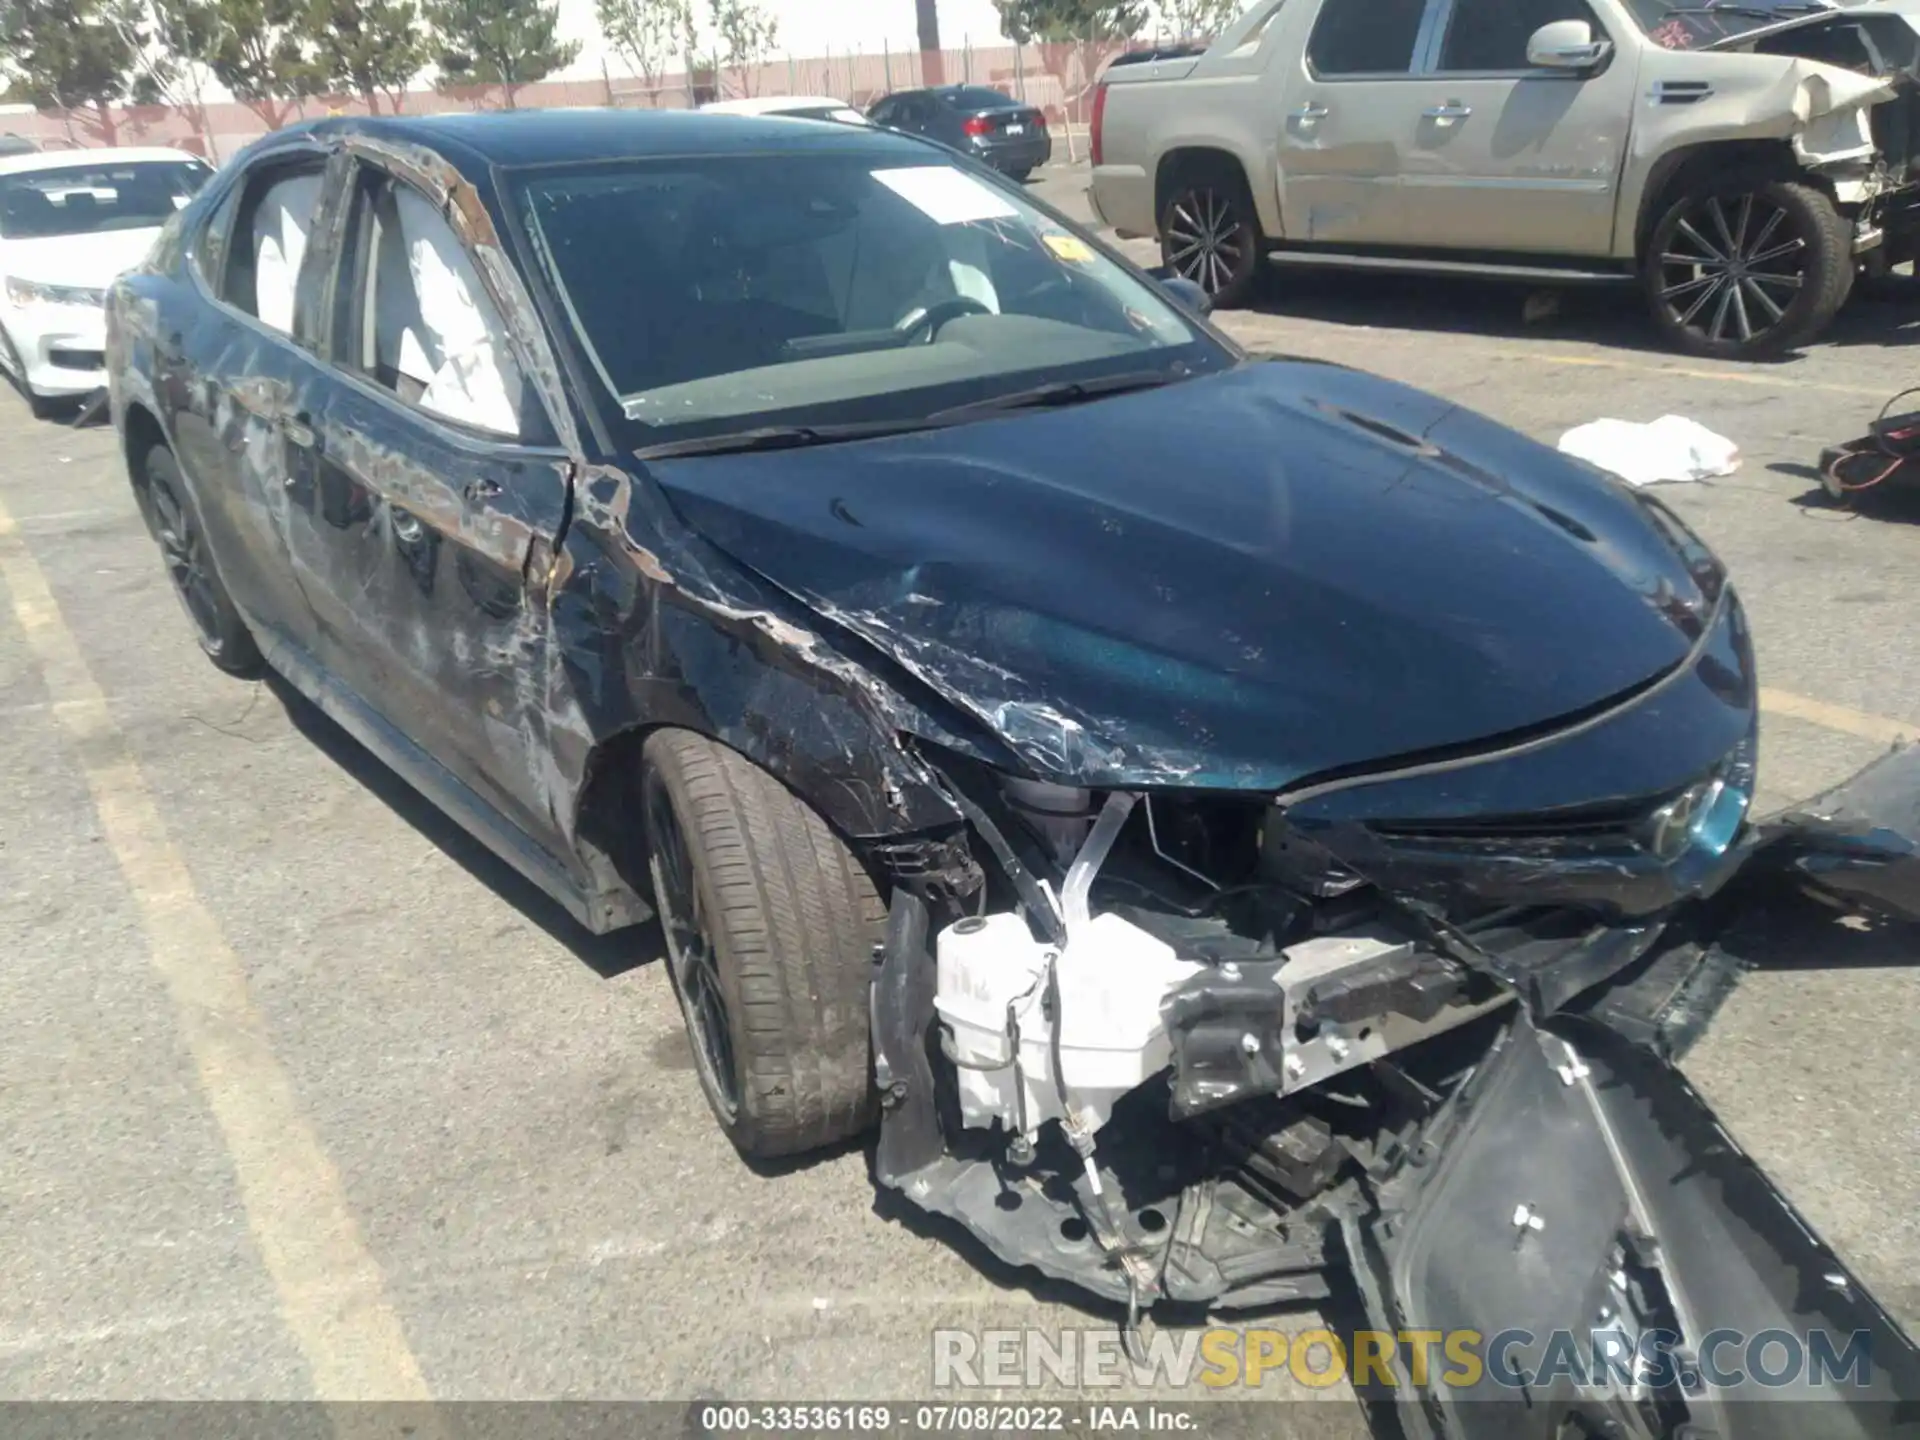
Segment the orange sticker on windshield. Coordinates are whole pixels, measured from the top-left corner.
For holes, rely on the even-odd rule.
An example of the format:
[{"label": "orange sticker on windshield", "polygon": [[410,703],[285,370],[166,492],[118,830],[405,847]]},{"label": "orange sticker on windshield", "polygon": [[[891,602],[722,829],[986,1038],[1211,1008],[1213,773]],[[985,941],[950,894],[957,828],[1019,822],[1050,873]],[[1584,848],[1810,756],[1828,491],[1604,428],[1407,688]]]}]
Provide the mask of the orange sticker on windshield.
[{"label": "orange sticker on windshield", "polygon": [[1071,263],[1091,263],[1095,254],[1084,241],[1074,235],[1049,233],[1041,237],[1047,247],[1058,259]]}]

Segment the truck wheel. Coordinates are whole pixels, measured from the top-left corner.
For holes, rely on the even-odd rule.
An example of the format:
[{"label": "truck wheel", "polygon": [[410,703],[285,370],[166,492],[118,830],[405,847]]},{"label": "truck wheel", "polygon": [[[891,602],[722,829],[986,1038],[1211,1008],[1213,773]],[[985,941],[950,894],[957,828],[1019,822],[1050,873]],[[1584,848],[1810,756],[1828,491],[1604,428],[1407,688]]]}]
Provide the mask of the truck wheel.
[{"label": "truck wheel", "polygon": [[1163,263],[1175,274],[1199,283],[1219,309],[1241,305],[1252,290],[1262,258],[1263,242],[1253,201],[1243,177],[1226,166],[1189,169],[1181,174],[1162,212],[1159,229]]},{"label": "truck wheel", "polygon": [[1675,198],[1653,230],[1642,265],[1644,286],[1656,324],[1674,347],[1692,354],[1734,359],[1758,358],[1794,349],[1823,332],[1848,296],[1854,273],[1850,227],[1829,196],[1813,186],[1789,181],[1734,177]]},{"label": "truck wheel", "polygon": [[172,453],[163,445],[153,446],[141,466],[142,510],[165,561],[173,587],[193,625],[200,646],[216,667],[240,678],[252,678],[264,671],[264,660],[253,637],[233,603],[215,565],[199,515]]},{"label": "truck wheel", "polygon": [[874,1118],[869,1001],[873,949],[883,936],[885,911],[875,886],[854,856],[820,816],[772,777],[735,752],[690,731],[662,729],[644,745],[643,816],[655,902],[667,943],[669,972],[683,1013],[703,1090],[721,1127],[742,1155],[762,1160],[814,1150],[863,1132]]}]

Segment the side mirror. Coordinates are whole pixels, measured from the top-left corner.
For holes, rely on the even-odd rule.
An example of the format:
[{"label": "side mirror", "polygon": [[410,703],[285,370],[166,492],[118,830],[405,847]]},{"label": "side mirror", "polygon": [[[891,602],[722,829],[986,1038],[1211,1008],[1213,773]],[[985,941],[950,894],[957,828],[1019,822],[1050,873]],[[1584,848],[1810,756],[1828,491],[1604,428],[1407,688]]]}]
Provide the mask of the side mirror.
[{"label": "side mirror", "polygon": [[1211,314],[1213,306],[1211,298],[1201,285],[1190,279],[1156,270],[1152,273],[1162,289],[1178,306],[1199,317],[1204,318]]},{"label": "side mirror", "polygon": [[1612,43],[1606,39],[1594,40],[1590,24],[1580,20],[1560,20],[1543,25],[1531,35],[1527,48],[1527,60],[1531,67],[1575,71],[1590,70],[1602,64],[1612,53]]}]

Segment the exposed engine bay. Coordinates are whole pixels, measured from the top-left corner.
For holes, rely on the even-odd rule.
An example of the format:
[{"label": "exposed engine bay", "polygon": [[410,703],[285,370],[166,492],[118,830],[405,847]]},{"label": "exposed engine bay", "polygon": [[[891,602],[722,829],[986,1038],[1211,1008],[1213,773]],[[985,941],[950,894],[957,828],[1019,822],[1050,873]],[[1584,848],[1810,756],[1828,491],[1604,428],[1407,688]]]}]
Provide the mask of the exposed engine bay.
[{"label": "exposed engine bay", "polygon": [[[1655,804],[1505,823],[1368,826],[1372,850],[1294,819],[1286,805],[1232,796],[1093,791],[948,766],[983,858],[895,896],[874,989],[875,1060],[884,1106],[878,1176],[919,1206],[960,1221],[998,1255],[1127,1306],[1127,1331],[1162,1300],[1237,1312],[1327,1297],[1343,1273],[1380,1328],[1612,1326],[1631,1350],[1653,1332],[1677,1339],[1678,1363],[1607,1394],[1537,1394],[1520,1428],[1457,1393],[1398,1394],[1407,1434],[1611,1434],[1746,1433],[1711,1419],[1724,1398],[1688,1379],[1687,1348],[1714,1326],[1832,1326],[1873,1335],[1874,1388],[1820,1411],[1819,1434],[1896,1434],[1886,1401],[1920,1396],[1920,1362],[1911,1343],[1733,1144],[1673,1066],[1737,979],[1742,963],[1720,940],[1761,890],[1920,922],[1920,752],[1899,750],[1835,791],[1778,820],[1750,823],[1751,766],[1743,750],[1709,778]],[[1625,836],[1678,873],[1679,899],[1636,884],[1616,853]],[[1375,874],[1419,875],[1456,874],[1451,904],[1433,883],[1389,888]],[[1526,855],[1560,873],[1563,904]],[[1543,903],[1515,903],[1510,869]],[[1597,903],[1601,873],[1615,881],[1614,903]]]},{"label": "exposed engine bay", "polygon": [[[1801,123],[1791,139],[1797,160],[1829,178],[1842,204],[1864,204],[1914,185],[1920,160],[1920,34],[1910,16],[1856,7],[1798,16],[1754,33],[1754,19],[1721,19],[1705,8],[1674,20],[1698,32],[1692,48],[1788,57],[1850,73],[1879,87],[1834,87],[1834,77],[1795,72],[1800,89],[1787,114]],[[1872,221],[1907,221],[1908,201],[1893,214],[1869,217]]]}]

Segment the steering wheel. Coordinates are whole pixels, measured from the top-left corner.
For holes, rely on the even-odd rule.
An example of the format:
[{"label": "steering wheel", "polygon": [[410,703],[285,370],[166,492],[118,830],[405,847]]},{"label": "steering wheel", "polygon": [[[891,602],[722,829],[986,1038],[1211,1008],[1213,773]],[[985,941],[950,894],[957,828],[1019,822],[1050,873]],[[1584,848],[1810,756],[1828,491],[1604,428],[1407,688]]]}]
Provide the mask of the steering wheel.
[{"label": "steering wheel", "polygon": [[897,333],[911,341],[919,336],[921,343],[932,343],[943,326],[950,321],[969,314],[993,314],[991,308],[982,302],[969,296],[955,296],[937,302],[930,306],[918,307],[898,321],[894,328]]}]

